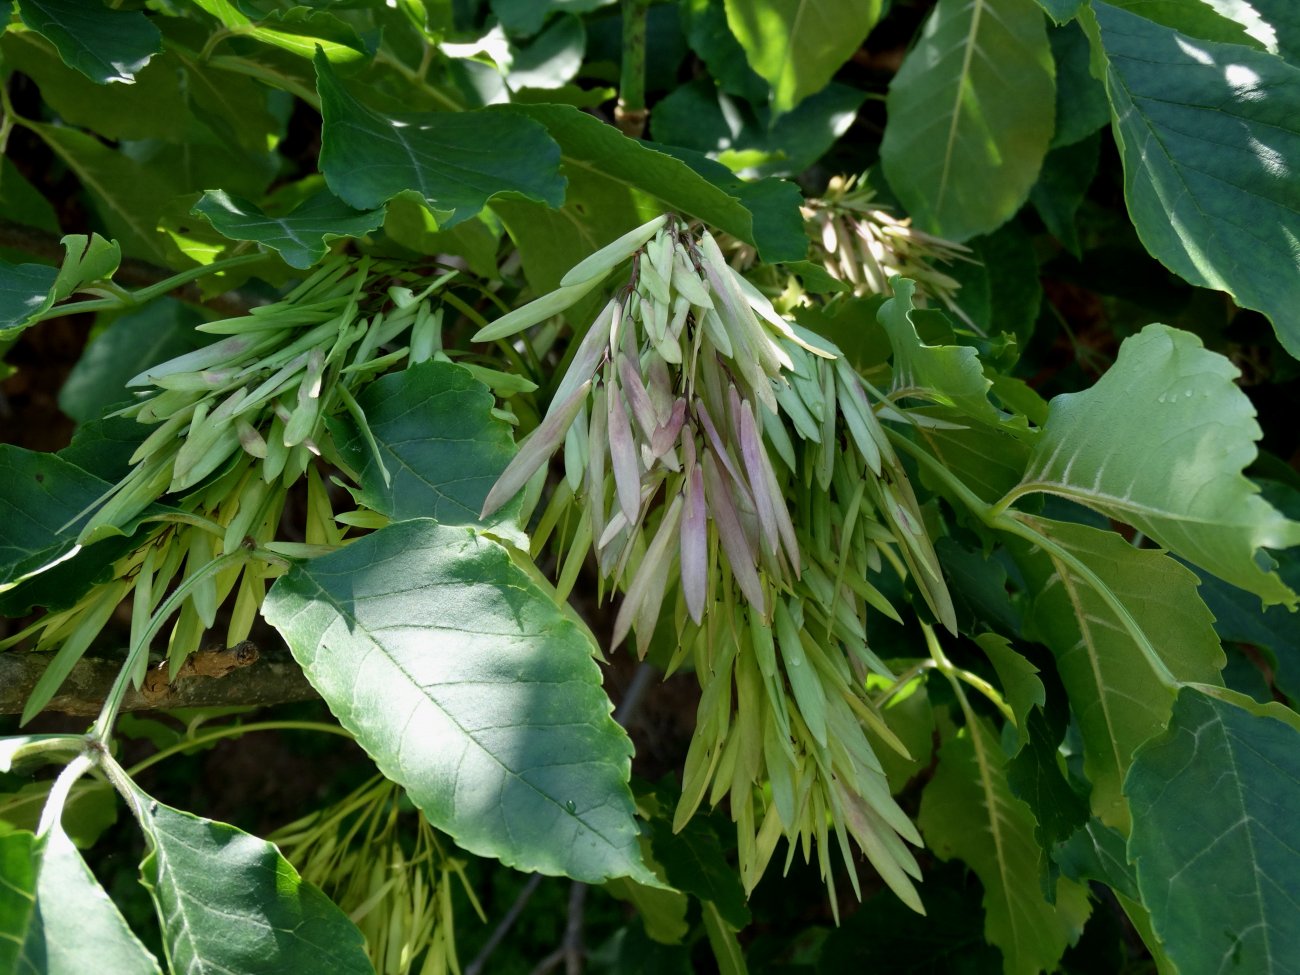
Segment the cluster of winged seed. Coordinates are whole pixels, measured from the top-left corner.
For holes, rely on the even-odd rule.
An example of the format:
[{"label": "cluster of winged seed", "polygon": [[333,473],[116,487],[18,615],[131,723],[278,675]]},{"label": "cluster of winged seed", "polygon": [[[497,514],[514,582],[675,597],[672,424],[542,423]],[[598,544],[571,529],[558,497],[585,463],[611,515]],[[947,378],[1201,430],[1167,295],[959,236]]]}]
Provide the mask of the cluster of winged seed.
[{"label": "cluster of winged seed", "polygon": [[756,289],[727,265],[708,231],[694,236],[674,217],[651,220],[575,266],[562,280],[560,289],[504,316],[475,338],[501,338],[546,318],[570,304],[600,284],[616,266],[631,258],[630,278],[604,306],[574,354],[545,417],[489,493],[482,512],[485,517],[506,503],[561,446],[569,488],[582,493],[602,576],[625,584],[626,594],[615,624],[616,644],[633,628],[643,652],[654,630],[673,569],[677,569],[688,614],[697,625],[703,620],[711,576],[710,521],[730,572],[750,605],[766,620],[772,608],[762,579],[787,580],[799,576],[801,561],[795,531],[763,435],[784,430],[778,413],[800,395],[787,389],[795,357],[834,355],[799,336]]},{"label": "cluster of winged seed", "polygon": [[909,218],[897,218],[876,203],[872,189],[859,185],[856,177],[832,177],[822,198],[810,201],[804,212],[816,257],[831,276],[851,286],[857,294],[892,294],[889,282],[896,275],[916,281],[922,293],[937,299],[969,324],[969,320],[956,300],[959,282],[935,266],[936,262],[948,264],[955,260],[971,260],[969,247],[912,228]]},{"label": "cluster of winged seed", "polygon": [[633,231],[572,269],[558,290],[512,312],[480,332],[479,339],[503,338],[557,314],[593,290],[627,260],[631,269],[575,349],[547,413],[489,494],[483,513],[500,508],[563,447],[565,475],[533,530],[535,552],[553,535],[567,552],[557,589],[567,595],[579,564],[594,550],[602,581],[625,591],[615,625],[616,642],[632,631],[643,654],[657,628],[676,625],[669,671],[690,660],[703,690],[675,823],[679,829],[703,803],[727,799],[736,825],[742,880],[753,888],[782,837],[808,855],[814,845],[824,880],[832,886],[831,831],[847,860],[851,837],[901,898],[920,909],[910,879],[920,875],[906,843],[920,844],[920,835],[895,802],[868,733],[906,756],[867,690],[867,677],[897,680],[869,645],[870,614],[902,619],[877,584],[886,573],[915,588],[936,618],[953,628],[953,607],[908,479],[871,399],[888,406],[828,341],[783,320],[758,291],[727,265],[707,231],[697,237],[669,216]]}]

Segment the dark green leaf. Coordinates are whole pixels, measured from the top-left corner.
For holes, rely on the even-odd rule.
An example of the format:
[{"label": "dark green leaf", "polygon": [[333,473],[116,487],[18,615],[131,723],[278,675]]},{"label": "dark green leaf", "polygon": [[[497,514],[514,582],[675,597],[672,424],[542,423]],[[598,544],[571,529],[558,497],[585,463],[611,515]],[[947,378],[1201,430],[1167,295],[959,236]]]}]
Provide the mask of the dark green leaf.
[{"label": "dark green leaf", "polygon": [[1035,822],[1028,806],[1013,795],[1006,781],[1005,762],[995,734],[984,720],[980,718],[946,741],[940,750],[938,766],[922,797],[919,822],[928,846],[944,861],[956,857],[971,867],[984,886],[985,933],[988,940],[1002,949],[1006,975],[1052,970],[1068,944],[1076,939],[1089,913],[1087,889],[1063,877],[1057,881],[1054,905],[1043,898],[1039,882],[1044,855],[1034,839]]},{"label": "dark green leaf", "polygon": [[834,142],[848,130],[865,98],[865,92],[834,82],[803,100],[795,109],[774,119],[766,107],[754,110],[719,91],[710,79],[700,79],[680,87],[655,105],[651,118],[652,133],[657,141],[713,154],[723,152],[738,160],[752,154],[759,160],[742,168],[745,175],[798,175],[828,151]]},{"label": "dark green leaf", "polygon": [[1300,752],[1300,732],[1284,722],[1252,714],[1193,689],[1181,691],[1167,733],[1140,750],[1124,784],[1135,819],[1129,847],[1144,903],[1150,908],[1152,923],[1167,953],[1181,972],[1295,972],[1300,961],[1300,859],[1294,839],[1300,787],[1295,756]]},{"label": "dark green leaf", "polygon": [[966,243],[972,250],[970,261],[956,261],[943,269],[962,285],[954,300],[980,331],[992,336],[1005,332],[1015,336],[1021,347],[1026,346],[1033,333],[1042,300],[1038,263],[1033,240],[1018,221],[1010,221],[993,233],[973,238]]},{"label": "dark green leaf", "polygon": [[328,241],[343,237],[360,237],[378,229],[384,221],[384,209],[360,211],[354,209],[327,191],[318,193],[284,216],[269,216],[253,203],[220,190],[208,190],[190,212],[205,216],[216,230],[230,239],[255,241],[276,251],[292,267],[306,269],[325,257]]},{"label": "dark green leaf", "polygon": [[157,910],[168,963],[172,971],[250,975],[291,975],[323,972],[373,973],[359,929],[316,887],[304,881],[273,844],[231,826],[175,810],[136,790],[132,799],[138,821],[148,840],[149,851],[141,865],[142,880],[152,896]]},{"label": "dark green leaf", "polygon": [[110,488],[109,484],[83,471],[54,454],[30,451],[4,443],[0,448],[0,480],[6,487],[0,498],[0,591],[7,589],[23,576],[38,571],[73,550],[80,525],[86,520],[78,514]]},{"label": "dark green leaf", "polygon": [[1076,16],[1079,11],[1088,0],[1037,0],[1040,6],[1058,23],[1064,23]]},{"label": "dark green leaf", "polygon": [[1126,841],[1124,835],[1094,818],[1078,829],[1064,842],[1056,845],[1052,856],[1065,875],[1078,882],[1097,881],[1105,884],[1121,895],[1137,902],[1140,897],[1133,868],[1127,860]]},{"label": "dark green leaf", "polygon": [[491,198],[503,193],[514,194],[555,207],[564,203],[564,179],[558,174],[559,150],[540,125],[517,114],[490,110],[454,113],[428,113],[415,117],[389,118],[362,105],[341,84],[325,56],[319,53],[315,59],[323,119],[320,167],[332,192],[360,210],[377,207],[401,192],[415,191],[433,211],[449,212],[448,226],[476,215]]},{"label": "dark green leaf", "polygon": [[32,123],[28,125],[72,171],[86,190],[112,236],[132,255],[165,264],[169,258],[165,239],[156,229],[157,219],[166,202],[181,191],[176,173],[167,167],[143,164],[111,148],[89,135],[66,127]]},{"label": "dark green leaf", "polygon": [[1044,161],[1038,181],[1031,192],[1030,199],[1048,230],[1076,257],[1083,257],[1075,222],[1075,216],[1096,173],[1099,160],[1100,137],[1094,134],[1069,145],[1063,145],[1050,151]]},{"label": "dark green leaf", "polygon": [[282,633],[315,687],[388,777],[401,784],[431,822],[471,853],[496,857],[509,866],[598,883],[619,875],[653,885],[660,883],[641,862],[628,780],[632,747],[624,732],[612,721],[590,637],[492,541],[471,531],[421,519],[393,524],[333,554],[292,568],[270,591],[262,612]]},{"label": "dark green leaf", "polygon": [[496,401],[490,391],[464,368],[445,362],[425,362],[370,383],[358,398],[392,482],[386,484],[376,461],[360,433],[339,446],[361,476],[360,502],[396,521],[429,516],[446,525],[476,525],[487,494],[513,456],[515,448],[508,424],[490,415]]},{"label": "dark green leaf", "polygon": [[880,151],[886,179],[922,229],[960,241],[997,228],[1018,210],[1029,194],[1053,133],[1054,91],[1052,58],[1042,13],[1032,0],[941,0],[890,85],[887,106],[889,119]]},{"label": "dark green leaf", "polygon": [[107,8],[96,0],[18,0],[18,11],[24,23],[52,43],[66,64],[102,85],[111,82],[133,83],[135,76],[161,48],[161,34],[143,13],[136,11],[120,11]]},{"label": "dark green leaf", "polygon": [[31,324],[33,319],[48,310],[54,303],[52,291],[58,272],[55,268],[34,264],[13,265],[0,261],[0,342],[12,338]]},{"label": "dark green leaf", "polygon": [[764,104],[770,99],[771,87],[750,67],[743,50],[728,24],[723,0],[684,0],[678,5],[689,47],[706,63],[710,74],[722,91],[745,99],[756,106]]},{"label": "dark green leaf", "polygon": [[1030,735],[1029,722],[1032,713],[1041,711],[1046,702],[1045,690],[1037,667],[1013,648],[1006,638],[994,633],[983,633],[974,639],[994,666],[1005,702],[1014,714],[1017,737],[1012,756],[1023,747]]},{"label": "dark green leaf", "polygon": [[678,833],[672,833],[665,822],[657,823],[652,842],[653,854],[666,871],[669,883],[678,889],[715,904],[722,918],[737,931],[751,921],[745,893],[735,869],[729,864],[717,836],[703,820],[692,820]]},{"label": "dark green leaf", "polygon": [[1107,87],[1115,118],[1114,131],[1124,163],[1126,201],[1142,242],[1166,266],[1191,283],[1228,292],[1241,305],[1269,316],[1283,345],[1296,357],[1300,354],[1300,277],[1295,274],[1295,240],[1300,237],[1300,182],[1294,161],[1300,157],[1300,118],[1293,108],[1300,99],[1300,70],[1275,57],[1236,45],[1197,40],[1100,1],[1095,2],[1096,27],[1105,58]]},{"label": "dark green leaf", "polygon": [[1256,554],[1263,548],[1285,548],[1300,542],[1300,522],[1290,521],[1268,503],[1240,472],[1257,454],[1253,443],[1261,434],[1250,399],[1233,381],[1239,373],[1226,357],[1207,351],[1193,334],[1155,323],[1124,341],[1115,364],[1092,388],[1052,399],[1048,420],[1023,480],[1008,498],[1036,490],[1062,495],[1135,527],[1178,555],[1259,596],[1267,604],[1297,605],[1298,597],[1275,573],[1262,568]]},{"label": "dark green leaf", "polygon": [[34,31],[12,31],[5,34],[0,44],[6,64],[23,72],[38,84],[43,100],[68,123],[89,128],[110,139],[177,138],[184,129],[186,121],[186,105],[182,94],[177,63],[168,55],[157,57],[128,85],[101,86],[64,64],[53,49]]},{"label": "dark green leaf", "polygon": [[44,230],[55,236],[59,233],[58,219],[51,204],[21,173],[8,156],[0,160],[0,209],[11,222]]},{"label": "dark green leaf", "polygon": [[493,110],[521,114],[543,123],[562,148],[563,169],[569,187],[565,206],[555,211],[508,200],[493,204],[518,244],[533,287],[549,291],[570,267],[595,250],[658,213],[672,211],[699,219],[756,246],[765,261],[804,259],[808,247],[798,207],[803,198],[795,185],[772,179],[748,183],[701,154],[649,146],[627,138],[611,126],[570,107],[554,105],[510,105]]},{"label": "dark green leaf", "polygon": [[448,230],[440,230],[435,219],[424,206],[408,197],[398,197],[387,204],[384,225],[384,233],[396,243],[421,255],[456,254],[465,259],[471,271],[487,278],[497,277],[498,271],[496,258],[502,234],[499,222],[493,219],[489,222],[479,219],[465,221]]},{"label": "dark green leaf", "polygon": [[504,28],[512,34],[531,35],[541,29],[547,17],[558,11],[574,14],[590,12],[604,6],[612,5],[617,0],[491,0],[491,8]]},{"label": "dark green leaf", "polygon": [[1024,734],[1025,746],[1008,762],[1007,779],[1012,792],[1029,806],[1036,820],[1034,830],[1040,847],[1048,851],[1078,830],[1089,820],[1088,800],[1075,790],[1068,779],[1059,750],[1059,735],[1052,729],[1043,709],[1035,706],[1028,714]]},{"label": "dark green leaf", "polygon": [[1055,131],[1050,145],[1053,149],[1072,144],[1100,129],[1110,121],[1110,109],[1104,85],[1092,75],[1090,67],[1091,51],[1087,37],[1076,22],[1048,30],[1048,36],[1056,66],[1056,94]]},{"label": "dark green leaf", "polygon": [[1294,66],[1300,67],[1300,8],[1289,0],[1251,0],[1251,5],[1275,31],[1278,54]]},{"label": "dark green leaf", "polygon": [[1108,0],[1109,6],[1131,12],[1145,19],[1198,39],[1243,45],[1262,50],[1264,45],[1249,34],[1243,24],[1219,11],[1216,7],[1230,8],[1223,4],[1202,0],[1190,3],[1179,0]]},{"label": "dark green leaf", "polygon": [[775,116],[790,111],[805,98],[823,89],[839,69],[860,47],[880,15],[880,0],[725,0],[727,20],[732,32],[744,50],[751,67],[772,86],[772,110]]},{"label": "dark green leaf", "polygon": [[[59,391],[59,405],[63,412],[81,424],[96,419],[110,407],[120,405],[131,398],[125,387],[126,381],[149,367],[195,349],[211,339],[193,328],[203,319],[194,309],[169,297],[122,315],[91,341]],[[134,428],[145,434],[148,428],[129,420],[122,430]],[[111,477],[104,476],[106,480],[116,481],[120,475]]]}]

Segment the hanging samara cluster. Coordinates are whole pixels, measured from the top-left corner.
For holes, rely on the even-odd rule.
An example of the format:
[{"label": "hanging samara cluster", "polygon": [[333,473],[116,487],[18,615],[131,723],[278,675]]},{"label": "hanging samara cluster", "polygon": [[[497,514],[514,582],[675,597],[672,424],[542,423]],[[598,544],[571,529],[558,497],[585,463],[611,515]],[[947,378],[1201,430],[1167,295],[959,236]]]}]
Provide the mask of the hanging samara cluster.
[{"label": "hanging samara cluster", "polygon": [[535,527],[534,550],[553,536],[561,556],[560,592],[570,592],[578,567],[594,548],[602,582],[624,592],[613,632],[616,645],[632,633],[643,655],[662,619],[676,623],[672,670],[691,657],[703,692],[676,819],[680,828],[706,798],[713,804],[729,795],[745,884],[753,888],[783,834],[809,854],[814,839],[824,880],[831,882],[828,827],[848,859],[850,834],[890,886],[918,910],[916,862],[903,840],[920,845],[919,833],[894,801],[865,729],[906,755],[867,694],[868,673],[893,682],[894,676],[868,645],[868,607],[897,620],[897,612],[871,580],[886,568],[912,580],[938,619],[951,625],[953,611],[911,487],[872,405],[872,392],[831,343],[783,319],[765,296],[728,265],[707,230],[696,235],[674,216],[660,216],[571,268],[558,289],[504,316],[478,333],[477,341],[505,338],[571,308],[629,260],[631,269],[573,351],[548,411],[486,498],[484,516],[504,506],[562,448],[565,474]]}]

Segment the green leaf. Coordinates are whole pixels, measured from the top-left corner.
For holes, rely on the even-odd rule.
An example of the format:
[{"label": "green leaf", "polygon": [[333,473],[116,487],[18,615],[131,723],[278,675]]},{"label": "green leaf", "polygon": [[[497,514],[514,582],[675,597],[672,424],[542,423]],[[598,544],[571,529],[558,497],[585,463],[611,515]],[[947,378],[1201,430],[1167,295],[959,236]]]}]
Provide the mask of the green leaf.
[{"label": "green leaf", "polygon": [[747,975],[748,971],[743,951],[736,937],[736,932],[721,915],[716,905],[708,900],[701,904],[701,912],[707,938],[713,951],[720,975]]},{"label": "green leaf", "polygon": [[[496,401],[488,388],[463,368],[450,363],[433,361],[418,364],[369,384],[358,398],[391,480],[386,483],[376,459],[359,433],[339,446],[360,475],[360,502],[396,521],[431,516],[444,525],[477,525],[486,495],[515,453],[509,425],[491,415]],[[517,513],[507,507],[508,514],[492,521],[509,525]]]},{"label": "green leaf", "polygon": [[66,64],[102,85],[110,82],[133,83],[135,76],[161,48],[161,34],[143,13],[136,11],[120,11],[107,8],[95,0],[18,0],[18,11],[24,23],[52,43]]},{"label": "green leaf", "polygon": [[790,111],[806,97],[823,89],[842,65],[857,51],[880,16],[881,0],[725,0],[727,23],[742,47],[752,68],[772,86],[772,114],[777,115]]},{"label": "green leaf", "polygon": [[186,106],[175,60],[167,55],[157,57],[127,85],[102,86],[64,64],[55,50],[33,31],[9,31],[0,40],[0,45],[6,65],[21,71],[37,83],[43,100],[66,122],[88,128],[111,139],[175,138],[186,124]]},{"label": "green leaf", "polygon": [[775,179],[746,184],[717,163],[700,155],[701,163],[676,157],[681,154],[630,140],[613,127],[571,107],[556,105],[507,105],[491,111],[523,115],[543,124],[562,149],[562,171],[570,186],[565,206],[555,212],[511,202],[493,206],[502,216],[523,252],[526,265],[535,259],[547,269],[539,279],[529,272],[536,287],[546,286],[552,266],[561,268],[556,280],[578,260],[658,213],[670,211],[693,217],[756,246],[765,261],[804,259],[808,246],[798,209],[802,196],[794,186]]},{"label": "green leaf", "polygon": [[673,833],[666,822],[657,823],[652,839],[652,848],[655,857],[665,870],[669,881],[677,889],[713,904],[726,924],[737,931],[750,923],[750,912],[746,903],[745,891],[735,870],[729,863],[717,836],[704,820],[692,819],[679,833]]},{"label": "green leaf", "polygon": [[1055,968],[1067,945],[1076,939],[1089,912],[1087,888],[1061,877],[1057,882],[1055,904],[1049,904],[1040,891],[1039,878],[1044,855],[1034,839],[1035,821],[1027,805],[1012,794],[1005,777],[1005,761],[994,730],[980,717],[946,741],[940,750],[937,770],[923,793],[918,821],[928,844],[943,861],[958,857],[974,871],[984,886],[985,936],[1003,951],[1005,975],[1028,975]]},{"label": "green leaf", "polygon": [[729,26],[723,0],[684,0],[678,5],[688,45],[707,65],[709,73],[723,92],[743,98],[756,106],[770,101],[771,87],[750,67],[743,49]]},{"label": "green leaf", "polygon": [[1055,131],[1050,145],[1052,149],[1070,145],[1099,130],[1110,122],[1110,109],[1104,85],[1090,73],[1091,51],[1088,38],[1076,22],[1048,30],[1048,35],[1056,67],[1056,92]]},{"label": "green leaf", "polygon": [[31,833],[23,831],[8,832],[0,828],[0,971],[17,972],[28,932],[34,920],[39,866],[35,837]]},{"label": "green leaf", "polygon": [[1054,130],[1054,67],[1043,16],[1032,0],[941,0],[891,83],[887,102],[888,120],[881,148],[881,159],[888,182],[921,228],[960,241],[997,228],[1021,207],[1034,183]]},{"label": "green leaf", "polygon": [[[1108,0],[1109,6],[1130,12],[1156,24],[1171,28],[1186,35],[1204,40],[1244,45],[1261,51],[1264,45],[1249,34],[1243,24],[1216,11],[1216,0],[1197,0],[1189,3],[1184,0]],[[1225,0],[1229,4],[1235,0]]]},{"label": "green leaf", "polygon": [[577,74],[582,65],[586,44],[586,33],[581,20],[574,16],[561,16],[554,21],[532,41],[515,52],[506,80],[508,87],[513,91],[529,88],[548,90],[561,88]]},{"label": "green leaf", "polygon": [[0,341],[6,341],[15,337],[52,306],[55,300],[52,291],[58,272],[55,268],[36,264],[13,265],[0,260]]},{"label": "green leaf", "polygon": [[531,35],[537,32],[552,13],[559,11],[576,14],[589,12],[613,4],[617,0],[491,0],[490,6],[502,26],[512,34]]},{"label": "green leaf", "polygon": [[1085,825],[1089,818],[1088,802],[1072,786],[1063,767],[1064,762],[1059,750],[1060,736],[1059,729],[1053,729],[1043,709],[1035,706],[1027,715],[1022,736],[1025,746],[1008,762],[1007,777],[1011,791],[1028,805],[1035,817],[1035,836],[1042,849],[1049,850]]},{"label": "green leaf", "polygon": [[386,205],[384,232],[388,238],[400,245],[422,255],[457,254],[465,259],[471,271],[485,278],[498,277],[497,255],[503,230],[491,210],[480,216],[488,218],[467,220],[448,230],[440,230],[435,219],[424,206],[407,196],[396,197]]},{"label": "green leaf", "polygon": [[0,480],[6,487],[0,498],[0,592],[11,588],[25,576],[38,572],[67,555],[74,548],[80,525],[87,519],[78,515],[110,488],[109,484],[85,472],[54,454],[27,450],[4,443],[0,448]]},{"label": "green leaf", "polygon": [[1250,0],[1250,4],[1274,30],[1277,44],[1277,53],[1294,66],[1300,67],[1300,9],[1289,0]]},{"label": "green leaf", "polygon": [[1090,390],[1054,397],[1044,429],[1021,484],[1007,498],[1042,490],[1067,497],[1133,526],[1178,555],[1259,596],[1265,602],[1296,606],[1300,599],[1274,572],[1261,568],[1256,556],[1261,548],[1284,548],[1300,543],[1300,522],[1290,521],[1268,503],[1240,472],[1256,458],[1254,443],[1261,435],[1249,397],[1234,383],[1239,371],[1224,357],[1204,349],[1198,336],[1154,323],[1122,344],[1116,363]]},{"label": "green leaf", "polygon": [[1052,149],[1045,158],[1039,179],[1031,192],[1030,199],[1049,232],[1059,240],[1064,247],[1078,258],[1082,259],[1082,251],[1075,222],[1075,216],[1097,171],[1100,152],[1100,136],[1093,134],[1071,144]]},{"label": "green leaf", "polygon": [[1128,211],[1147,250],[1167,267],[1190,283],[1227,292],[1241,305],[1269,316],[1281,342],[1294,357],[1300,354],[1300,277],[1295,274],[1295,241],[1300,235],[1300,181],[1294,161],[1300,157],[1300,120],[1293,108],[1300,99],[1300,70],[1275,57],[1239,46],[1198,40],[1097,0],[1094,27],[1104,57],[1106,84],[1115,120],[1113,130],[1122,155]]},{"label": "green leaf", "polygon": [[314,195],[285,216],[269,216],[253,203],[220,190],[208,190],[190,212],[205,216],[218,232],[233,240],[252,240],[274,250],[292,267],[305,269],[325,258],[328,241],[344,237],[360,237],[376,230],[384,223],[384,209],[357,211],[326,190]]},{"label": "green leaf", "polygon": [[1053,858],[1067,877],[1082,883],[1094,880],[1105,884],[1117,893],[1133,901],[1140,901],[1135,873],[1127,858],[1126,841],[1122,834],[1093,818],[1053,849]]},{"label": "green leaf", "polygon": [[[1092,810],[1107,824],[1126,830],[1129,817],[1119,790],[1136,748],[1165,727],[1173,704],[1174,690],[1155,669],[1148,655],[1155,655],[1176,680],[1215,683],[1224,660],[1208,611],[1196,595],[1196,576],[1160,551],[1132,547],[1117,534],[1070,523],[1024,518],[1026,523],[1066,553],[1014,551],[1033,593],[1031,617],[1038,638],[1052,649],[1083,739],[1084,770],[1092,785]],[[1103,595],[1107,589],[1132,622],[1133,632]],[[1069,561],[1071,557],[1082,563],[1096,582]]]},{"label": "green leaf", "polygon": [[893,392],[906,397],[919,397],[954,407],[970,417],[995,425],[999,422],[999,413],[988,398],[989,380],[985,377],[976,349],[968,346],[949,345],[939,346],[924,344],[913,321],[915,283],[908,279],[896,277],[891,281],[895,294],[880,307],[877,319],[888,335],[893,352]]},{"label": "green leaf", "polygon": [[0,832],[0,929],[0,970],[18,975],[79,975],[92,971],[126,975],[150,975],[161,972],[156,961],[138,940],[60,826],[56,823],[45,836],[38,838],[28,831]]},{"label": "green leaf", "polygon": [[167,167],[144,164],[108,147],[90,135],[69,128],[30,122],[27,127],[36,133],[72,171],[91,198],[109,232],[129,254],[166,265],[168,256],[164,237],[156,230],[157,218],[167,201],[181,191],[174,172]]},{"label": "green leaf", "polygon": [[141,866],[141,878],[151,895],[158,913],[167,960],[171,971],[213,973],[238,972],[242,975],[286,975],[317,972],[372,973],[361,932],[317,887],[304,881],[273,844],[224,823],[209,820],[169,807],[137,790],[131,796],[135,814],[150,846]]},{"label": "green leaf", "polygon": [[1043,294],[1034,240],[1015,220],[1006,223],[992,233],[973,238],[966,243],[971,251],[969,261],[955,261],[943,270],[960,284],[955,303],[982,333],[993,337],[1005,332],[1014,335],[1021,348],[1028,345],[1039,315]]},{"label": "green leaf", "polygon": [[1013,755],[1022,747],[1029,737],[1028,723],[1031,713],[1046,704],[1045,690],[1037,667],[1013,648],[1006,638],[994,633],[983,633],[974,639],[993,665],[1005,700],[1016,720],[1017,737]]},{"label": "green leaf", "polygon": [[1087,0],[1037,0],[1038,4],[1058,24],[1062,24],[1074,18],[1084,6]]},{"label": "green leaf", "polygon": [[[90,342],[59,390],[58,398],[60,410],[81,424],[96,419],[109,408],[123,403],[131,398],[125,387],[126,382],[149,367],[200,347],[210,339],[193,327],[203,320],[193,308],[173,299],[164,298],[120,316]],[[124,429],[133,427],[144,433],[148,432],[144,425],[132,423]],[[117,481],[119,475],[105,480]]]},{"label": "green leaf", "polygon": [[15,223],[44,230],[56,236],[60,230],[57,216],[51,203],[22,174],[8,156],[0,160],[0,212],[4,212],[9,220]]},{"label": "green leaf", "polygon": [[558,174],[559,149],[540,126],[527,118],[492,110],[422,114],[403,118],[383,116],[357,101],[339,81],[324,54],[317,54],[315,62],[323,119],[320,167],[332,192],[357,209],[374,209],[405,190],[417,192],[431,210],[450,213],[446,227],[474,216],[494,197],[507,192],[556,207],[564,202],[564,179]]},{"label": "green leaf", "polygon": [[471,531],[422,519],[392,524],[332,554],[292,568],[269,592],[262,613],[282,633],[314,686],[387,776],[402,785],[432,823],[470,853],[496,857],[508,866],[595,883],[623,875],[653,886],[660,883],[641,861],[628,779],[632,747],[625,733],[612,721],[590,638],[514,564],[503,547]]},{"label": "green leaf", "polygon": [[795,109],[774,119],[766,106],[753,110],[718,89],[712,80],[704,78],[680,86],[656,104],[651,117],[652,136],[660,142],[735,158],[747,153],[761,157],[759,161],[740,170],[747,176],[797,176],[822,157],[851,126],[865,98],[864,91],[833,82],[802,101]]},{"label": "green leaf", "polygon": [[1296,808],[1300,808],[1300,781],[1294,759],[1300,749],[1300,732],[1285,723],[1255,715],[1192,689],[1181,691],[1167,733],[1140,750],[1124,785],[1135,816],[1128,851],[1136,866],[1138,886],[1165,951],[1182,972],[1295,972],[1300,961],[1299,856],[1294,840]]}]

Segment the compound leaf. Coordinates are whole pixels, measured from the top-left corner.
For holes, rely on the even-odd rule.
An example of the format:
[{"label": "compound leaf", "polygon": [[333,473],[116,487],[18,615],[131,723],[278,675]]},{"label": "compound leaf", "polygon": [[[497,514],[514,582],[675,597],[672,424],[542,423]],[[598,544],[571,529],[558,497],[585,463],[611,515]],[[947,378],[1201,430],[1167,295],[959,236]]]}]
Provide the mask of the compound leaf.
[{"label": "compound leaf", "polygon": [[284,636],[307,675],[341,721],[389,778],[401,784],[432,823],[473,854],[496,857],[509,866],[596,883],[622,875],[656,887],[661,884],[642,863],[629,787],[631,743],[610,716],[611,705],[601,686],[591,638],[516,565],[503,547],[473,531],[421,519],[395,523],[332,554],[294,567],[269,592],[263,614]]}]

